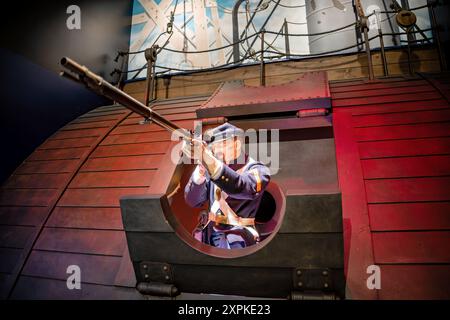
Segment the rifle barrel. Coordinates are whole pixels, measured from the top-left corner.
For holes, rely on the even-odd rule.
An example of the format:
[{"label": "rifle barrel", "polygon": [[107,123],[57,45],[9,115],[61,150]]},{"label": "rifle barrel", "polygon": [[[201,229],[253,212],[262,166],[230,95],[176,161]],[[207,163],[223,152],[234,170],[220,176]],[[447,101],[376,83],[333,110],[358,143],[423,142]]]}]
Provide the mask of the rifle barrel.
[{"label": "rifle barrel", "polygon": [[101,77],[91,71],[86,67],[67,57],[63,57],[60,64],[75,75],[73,75],[64,71],[61,75],[77,82],[82,83],[92,90],[112,100],[117,102],[132,111],[137,113],[147,119],[151,120],[157,124],[171,132],[175,132],[179,137],[187,140],[191,140],[191,134],[187,130],[180,127],[173,122],[169,120],[118,88],[106,81]]}]

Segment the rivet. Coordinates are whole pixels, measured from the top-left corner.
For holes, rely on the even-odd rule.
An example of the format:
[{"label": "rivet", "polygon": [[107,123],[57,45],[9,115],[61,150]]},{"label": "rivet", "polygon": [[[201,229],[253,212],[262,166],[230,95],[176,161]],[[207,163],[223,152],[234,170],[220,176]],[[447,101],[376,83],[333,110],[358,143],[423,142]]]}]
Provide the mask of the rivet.
[{"label": "rivet", "polygon": [[167,271],[168,269],[167,265],[166,267],[165,265],[163,268],[164,271]]},{"label": "rivet", "polygon": [[302,287],[303,285],[303,283],[302,282],[298,282],[298,287]]},{"label": "rivet", "polygon": [[165,278],[167,280],[171,279],[169,277],[169,276],[166,275]]},{"label": "rivet", "polygon": [[147,273],[146,275],[145,273],[144,278],[148,278],[149,277]]},{"label": "rivet", "polygon": [[322,272],[323,276],[327,276],[328,275],[328,271],[324,271]]},{"label": "rivet", "polygon": [[328,283],[324,283],[324,287],[327,288],[328,288]]},{"label": "rivet", "polygon": [[149,267],[145,264],[144,266],[143,264],[143,268],[146,269]]},{"label": "rivet", "polygon": [[297,272],[297,275],[302,275],[302,271],[301,270],[297,270],[296,274]]}]

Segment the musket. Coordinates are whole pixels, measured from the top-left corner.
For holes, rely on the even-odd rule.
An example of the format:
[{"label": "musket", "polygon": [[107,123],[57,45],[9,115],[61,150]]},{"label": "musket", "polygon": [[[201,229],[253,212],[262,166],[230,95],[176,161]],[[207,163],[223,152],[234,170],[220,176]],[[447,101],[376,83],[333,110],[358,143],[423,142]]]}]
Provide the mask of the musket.
[{"label": "musket", "polygon": [[61,65],[69,71],[61,71],[60,75],[76,82],[84,85],[91,90],[114,101],[115,101],[134,112],[142,116],[147,120],[150,120],[172,133],[175,133],[179,138],[184,139],[188,142],[191,143],[193,137],[190,131],[182,128],[153,110],[139,101],[113,85],[91,71],[86,67],[67,57],[63,57],[61,60]]}]

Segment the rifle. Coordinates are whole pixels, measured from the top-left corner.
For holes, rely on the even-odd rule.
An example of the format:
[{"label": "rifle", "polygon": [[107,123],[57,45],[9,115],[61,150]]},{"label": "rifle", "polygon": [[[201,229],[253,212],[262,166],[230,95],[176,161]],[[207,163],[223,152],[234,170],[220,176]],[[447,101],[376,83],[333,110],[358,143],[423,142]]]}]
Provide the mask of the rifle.
[{"label": "rifle", "polygon": [[175,133],[178,137],[191,143],[193,137],[191,132],[178,126],[173,122],[165,118],[161,115],[126,93],[105,80],[101,77],[91,71],[86,67],[67,57],[63,57],[60,61],[62,66],[69,71],[61,71],[60,75],[71,80],[84,85],[89,89],[118,103],[142,116],[147,120],[150,120],[162,127],[170,132]]}]

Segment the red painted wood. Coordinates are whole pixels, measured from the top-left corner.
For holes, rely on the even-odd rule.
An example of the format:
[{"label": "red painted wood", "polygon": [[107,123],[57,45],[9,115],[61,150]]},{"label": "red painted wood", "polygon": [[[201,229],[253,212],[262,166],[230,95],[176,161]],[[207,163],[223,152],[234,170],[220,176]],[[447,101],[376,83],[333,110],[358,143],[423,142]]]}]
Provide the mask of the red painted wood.
[{"label": "red painted wood", "polygon": [[353,116],[357,115],[376,114],[394,113],[404,111],[434,110],[449,108],[446,101],[440,98],[441,99],[434,99],[426,101],[421,101],[399,102],[379,104],[370,104],[358,106],[358,105],[349,106],[334,108],[334,112],[338,112],[342,111],[351,112]]},{"label": "red painted wood", "polygon": [[415,94],[416,93],[397,94],[399,95],[388,96],[368,97],[364,98],[362,97],[358,98],[332,99],[332,108],[336,107],[351,106],[359,105],[376,104],[383,103],[402,102],[423,100],[440,99],[442,98],[438,92],[434,91],[432,92],[426,92]]},{"label": "red painted wood", "polygon": [[63,149],[41,150],[36,150],[28,157],[27,161],[32,161],[53,160],[76,159],[80,158],[90,149],[86,147],[80,148],[67,148]]},{"label": "red painted wood", "polygon": [[138,170],[136,171],[125,171],[103,172],[88,172],[78,173],[70,184],[68,188],[86,188],[109,187],[146,187],[150,186],[154,174],[154,170]]},{"label": "red painted wood", "polygon": [[375,260],[376,263],[395,263],[399,264],[412,263],[450,263],[450,251],[448,245],[450,242],[450,231],[426,231],[422,232],[418,231],[413,231],[409,232],[375,232],[372,234]]},{"label": "red painted wood", "polygon": [[117,118],[120,118],[120,116],[125,114],[128,113],[128,110],[110,110],[112,111],[107,111],[103,112],[99,111],[99,112],[86,113],[86,114],[80,116],[79,119],[90,119],[92,120],[100,118],[104,116],[111,115],[118,115],[119,117]]},{"label": "red painted wood", "polygon": [[33,250],[23,270],[23,275],[41,277],[52,279],[67,280],[67,275],[66,270],[69,265],[76,265],[80,267],[82,274],[82,283],[88,283],[109,285],[113,283],[121,262],[122,257],[92,255],[43,251]]},{"label": "red painted wood", "polygon": [[[110,135],[129,133],[149,132],[160,131],[162,132],[166,130],[154,124],[139,124],[140,120],[136,119],[136,121],[134,121],[130,124],[126,124],[122,123],[116,128],[112,131]],[[182,128],[188,129],[190,130],[194,128],[194,122],[198,120],[179,120],[173,121]]]},{"label": "red painted wood", "polygon": [[52,149],[64,148],[85,147],[89,147],[93,145],[97,140],[99,138],[93,137],[90,137],[86,138],[65,139],[61,140],[48,140],[41,145],[38,149],[39,150]]},{"label": "red painted wood", "polygon": [[19,248],[24,248],[29,240],[35,233],[37,229],[36,227],[28,226],[0,226],[0,247]]},{"label": "red painted wood", "polygon": [[126,134],[109,136],[100,144],[103,145],[123,144],[136,143],[154,142],[163,141],[169,141],[171,138],[171,134],[166,131],[153,131],[155,132],[133,133]]},{"label": "red painted wood", "polygon": [[90,123],[94,124],[99,123],[108,122],[112,120],[117,120],[123,117],[123,115],[127,113],[128,112],[124,111],[117,114],[111,114],[101,115],[97,113],[96,112],[95,117],[82,118],[78,118],[70,122],[69,125],[76,124]]},{"label": "red painted wood", "polygon": [[440,137],[450,136],[450,122],[445,123],[421,124],[406,125],[383,127],[355,128],[355,133],[358,141],[388,140],[393,139],[406,139],[417,138]]},{"label": "red painted wood", "polygon": [[35,226],[37,226],[43,223],[45,219],[47,212],[47,207],[23,207],[17,206],[15,207],[0,207],[0,224],[9,225]]},{"label": "red painted wood", "polygon": [[381,265],[381,289],[379,293],[381,299],[430,299],[443,299],[448,300],[450,296],[450,266],[448,265]]},{"label": "red painted wood", "polygon": [[160,162],[162,158],[161,154],[157,155],[145,155],[129,156],[121,157],[99,158],[89,158],[85,163],[80,170],[81,172],[94,171],[103,171],[126,170],[156,169],[157,169]]},{"label": "red painted wood", "polygon": [[367,277],[366,270],[367,266],[374,264],[374,259],[373,255],[366,196],[364,190],[364,183],[362,171],[359,161],[359,157],[358,150],[351,124],[351,115],[348,113],[339,113],[334,115],[333,121],[336,150],[336,156],[339,184],[342,194],[343,221],[344,233],[344,266],[349,294],[353,297],[359,299],[377,299],[377,292],[367,288],[366,283]]},{"label": "red painted wood", "polygon": [[44,188],[46,189],[63,187],[67,182],[70,175],[69,173],[63,173],[59,174],[33,174],[17,175],[13,175],[3,184],[3,188]]},{"label": "red painted wood", "polygon": [[106,133],[108,129],[106,128],[98,128],[94,129],[82,129],[78,130],[60,131],[56,132],[55,134],[50,137],[50,139],[66,139],[75,138],[94,137],[98,137],[105,134]]},{"label": "red painted wood", "polygon": [[78,160],[51,160],[47,161],[42,161],[28,162],[26,161],[14,172],[18,174],[22,174],[43,173],[41,174],[50,173],[65,173],[74,171],[78,164]]},{"label": "red painted wood", "polygon": [[450,109],[445,109],[441,110],[423,111],[407,112],[403,112],[384,114],[371,115],[355,116],[353,117],[354,127],[382,126],[405,124],[423,123],[432,122],[439,122],[450,121]]},{"label": "red painted wood", "polygon": [[409,87],[425,85],[429,86],[429,83],[424,80],[413,80],[409,81],[403,80],[396,82],[387,82],[371,83],[350,85],[336,86],[336,84],[330,83],[330,91],[334,98],[334,94],[343,92],[347,92],[367,90],[372,90],[381,91],[381,92],[385,89],[394,88]]},{"label": "red painted wood", "polygon": [[109,127],[117,122],[116,118],[115,120],[106,121],[92,122],[79,123],[69,124],[60,129],[62,131],[74,130],[98,128],[105,128]]},{"label": "red painted wood", "polygon": [[0,189],[0,206],[15,206],[19,205],[22,206],[48,206],[57,194],[57,189]]},{"label": "red painted wood", "polygon": [[370,223],[372,231],[391,231],[414,230],[437,230],[450,229],[450,202],[429,202],[425,203],[402,203],[380,204],[370,204],[369,209]]},{"label": "red painted wood", "polygon": [[394,158],[376,159],[362,160],[361,162],[365,179],[384,178],[411,177],[440,176],[450,175],[450,155],[444,156],[436,156],[408,157]]},{"label": "red painted wood", "polygon": [[123,252],[126,239],[124,232],[120,231],[98,230],[74,229],[56,228],[45,227],[35,245],[34,249],[75,253],[81,253],[103,255],[121,256]]},{"label": "red painted wood", "polygon": [[333,100],[338,99],[346,99],[351,98],[351,99],[371,97],[388,96],[390,95],[393,96],[400,94],[407,94],[414,93],[414,94],[434,91],[435,89],[426,83],[427,84],[414,85],[403,87],[385,87],[380,90],[367,89],[355,91],[345,92],[334,92],[332,96],[333,96]]},{"label": "red painted wood", "polygon": [[85,206],[94,207],[119,207],[119,198],[122,196],[134,194],[143,194],[147,192],[147,188],[143,187],[137,188],[109,188],[87,189],[67,189],[58,203],[58,206],[74,206],[87,207]]},{"label": "red painted wood", "polygon": [[431,155],[450,154],[450,137],[444,138],[414,139],[384,141],[362,142],[358,143],[361,159],[388,157],[408,156],[425,155]]},{"label": "red painted wood", "polygon": [[95,151],[91,155],[92,158],[105,157],[124,156],[137,155],[160,154],[165,153],[168,147],[169,143],[167,142],[155,142],[151,143],[129,144],[124,145],[102,146],[97,147]]},{"label": "red painted wood", "polygon": [[51,227],[77,228],[94,229],[123,230],[122,220],[120,208],[100,208],[78,207],[56,207],[53,212],[49,220],[47,221],[46,226]]},{"label": "red painted wood", "polygon": [[365,184],[366,188],[367,199],[369,203],[407,202],[426,201],[445,201],[450,200],[450,177],[434,177],[430,178],[411,178],[393,179],[371,180],[366,180]]}]

